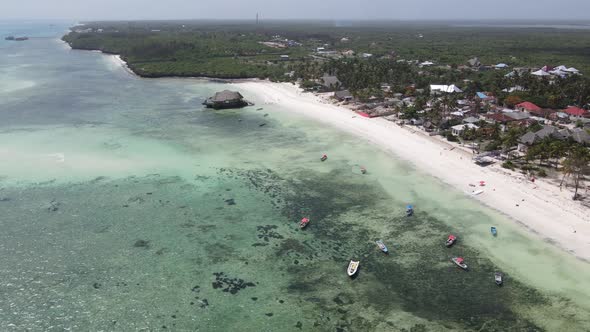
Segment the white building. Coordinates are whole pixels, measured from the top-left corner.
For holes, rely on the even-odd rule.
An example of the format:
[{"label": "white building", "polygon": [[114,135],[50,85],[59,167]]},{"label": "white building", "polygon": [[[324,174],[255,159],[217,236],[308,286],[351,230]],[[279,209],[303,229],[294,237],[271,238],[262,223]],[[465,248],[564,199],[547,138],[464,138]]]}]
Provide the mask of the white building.
[{"label": "white building", "polygon": [[444,93],[460,93],[464,92],[455,85],[430,85],[431,94],[432,93],[439,93],[437,92]]},{"label": "white building", "polygon": [[480,128],[476,125],[472,123],[465,123],[467,124],[462,124],[451,127],[453,137],[454,136],[460,136],[463,132],[464,131],[468,129],[478,129]]}]

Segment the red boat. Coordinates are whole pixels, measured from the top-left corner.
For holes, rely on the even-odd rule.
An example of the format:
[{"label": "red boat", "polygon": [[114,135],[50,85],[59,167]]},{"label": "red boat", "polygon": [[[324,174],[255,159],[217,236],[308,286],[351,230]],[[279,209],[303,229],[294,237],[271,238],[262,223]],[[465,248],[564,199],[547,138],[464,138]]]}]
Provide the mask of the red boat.
[{"label": "red boat", "polygon": [[328,159],[326,158],[328,158],[326,154],[324,154],[323,156],[322,154],[321,161],[324,161]]},{"label": "red boat", "polygon": [[464,270],[467,270],[468,268],[466,264],[464,263],[464,259],[461,257],[453,257],[451,260],[451,261]]},{"label": "red boat", "polygon": [[309,224],[310,220],[309,218],[303,218],[300,223],[300,228],[304,228]]},{"label": "red boat", "polygon": [[446,245],[447,247],[451,247],[456,241],[457,240],[456,236],[455,236],[451,234],[446,241]]}]

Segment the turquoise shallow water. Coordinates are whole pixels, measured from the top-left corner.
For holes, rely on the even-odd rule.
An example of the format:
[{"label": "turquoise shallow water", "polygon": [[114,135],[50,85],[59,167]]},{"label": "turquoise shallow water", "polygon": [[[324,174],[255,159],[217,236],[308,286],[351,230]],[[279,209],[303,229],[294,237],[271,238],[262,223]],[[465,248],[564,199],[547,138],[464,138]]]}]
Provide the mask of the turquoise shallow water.
[{"label": "turquoise shallow water", "polygon": [[[209,331],[589,331],[589,266],[530,236],[512,222],[362,141],[287,113],[274,106],[253,107],[235,111],[212,112],[201,108],[202,100],[224,86],[196,80],[147,80],[133,77],[116,65],[111,58],[97,53],[72,51],[54,38],[35,38],[23,43],[0,42],[0,71],[4,78],[0,90],[0,294],[0,330]],[[0,35],[18,28],[40,36],[54,36],[66,26],[25,25],[0,25]],[[360,274],[353,280],[344,271],[349,259],[361,259]],[[471,271],[458,271],[448,259],[463,254]],[[499,289],[493,282],[493,273],[499,269],[506,273],[506,285]],[[451,249],[443,247],[447,234],[457,233],[460,242]],[[387,256],[380,253],[373,241],[383,239],[392,252]],[[413,218],[403,218],[406,203],[414,203],[418,212]],[[310,226],[302,231],[296,225],[303,215],[312,218]],[[491,223],[500,227],[500,236],[495,240],[488,235]],[[326,151],[331,158],[322,164],[318,157]],[[359,165],[368,167],[368,175],[360,174]]]}]

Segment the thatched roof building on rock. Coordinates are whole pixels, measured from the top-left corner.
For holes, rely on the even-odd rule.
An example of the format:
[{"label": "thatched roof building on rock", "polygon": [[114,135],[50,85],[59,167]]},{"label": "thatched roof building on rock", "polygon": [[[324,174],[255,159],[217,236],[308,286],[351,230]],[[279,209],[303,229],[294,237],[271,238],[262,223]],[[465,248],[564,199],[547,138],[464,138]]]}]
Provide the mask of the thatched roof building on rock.
[{"label": "thatched roof building on rock", "polygon": [[210,108],[216,109],[239,108],[251,105],[249,102],[245,101],[243,96],[238,92],[234,91],[224,90],[225,91],[218,92],[212,97],[208,98],[203,104]]}]

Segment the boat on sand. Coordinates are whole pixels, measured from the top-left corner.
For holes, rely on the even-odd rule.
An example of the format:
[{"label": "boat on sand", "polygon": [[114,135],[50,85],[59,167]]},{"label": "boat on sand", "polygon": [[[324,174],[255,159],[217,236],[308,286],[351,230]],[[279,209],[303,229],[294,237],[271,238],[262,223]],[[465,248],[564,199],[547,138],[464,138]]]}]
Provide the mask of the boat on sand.
[{"label": "boat on sand", "polygon": [[351,260],[348,266],[347,271],[348,276],[352,277],[353,276],[357,273],[359,267],[360,261],[357,261]]},{"label": "boat on sand", "polygon": [[300,223],[300,228],[302,229],[304,228],[309,224],[310,220],[310,219],[305,217],[303,218],[302,219]]},{"label": "boat on sand", "polygon": [[445,242],[446,247],[450,247],[456,242],[457,238],[457,237],[451,234],[446,241],[446,244]]},{"label": "boat on sand", "polygon": [[384,244],[382,240],[377,240],[376,243],[380,250],[385,253],[387,254],[388,253],[388,249],[385,244]]},{"label": "boat on sand", "polygon": [[464,259],[461,257],[455,257],[451,258],[451,261],[464,270],[467,270],[468,267],[467,266],[464,262]]}]

